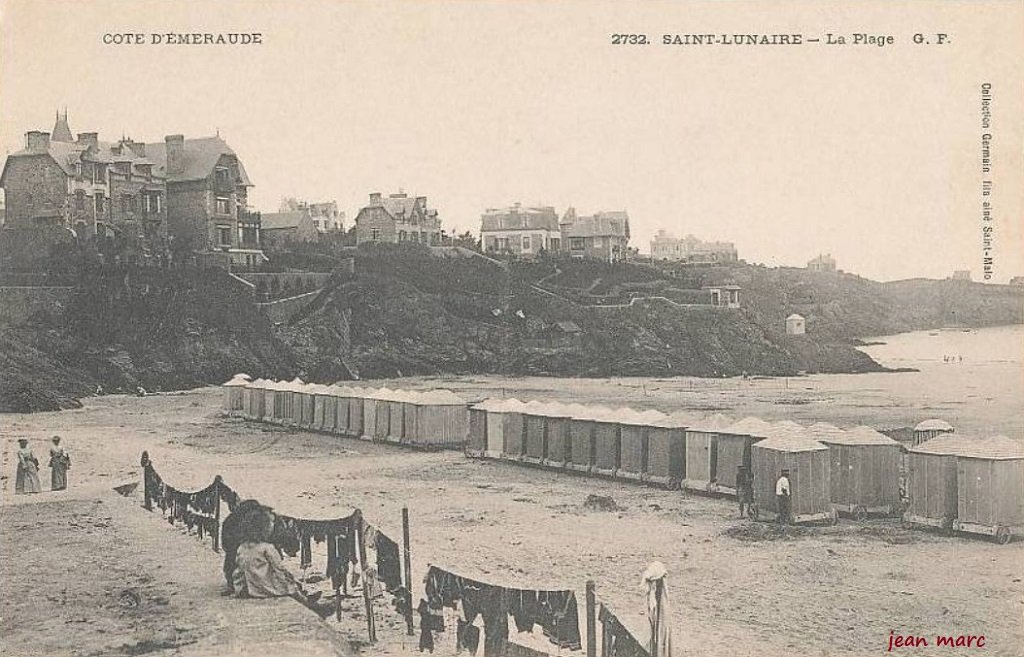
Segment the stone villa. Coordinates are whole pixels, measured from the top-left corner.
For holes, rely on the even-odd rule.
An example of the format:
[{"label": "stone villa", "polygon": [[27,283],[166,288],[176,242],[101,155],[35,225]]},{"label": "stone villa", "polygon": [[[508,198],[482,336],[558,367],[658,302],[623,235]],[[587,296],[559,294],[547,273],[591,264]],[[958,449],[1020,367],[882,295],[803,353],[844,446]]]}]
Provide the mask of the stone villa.
[{"label": "stone villa", "polygon": [[7,200],[5,231],[39,231],[43,229],[68,229],[77,241],[106,245],[111,256],[131,263],[184,262],[204,266],[257,266],[265,259],[259,240],[260,216],[248,210],[247,199],[251,182],[239,157],[220,136],[187,139],[182,135],[169,135],[160,143],[143,143],[124,137],[114,142],[100,141],[97,132],[71,133],[66,112],[58,114],[52,132],[31,131],[26,134],[25,148],[7,157],[0,179]]}]

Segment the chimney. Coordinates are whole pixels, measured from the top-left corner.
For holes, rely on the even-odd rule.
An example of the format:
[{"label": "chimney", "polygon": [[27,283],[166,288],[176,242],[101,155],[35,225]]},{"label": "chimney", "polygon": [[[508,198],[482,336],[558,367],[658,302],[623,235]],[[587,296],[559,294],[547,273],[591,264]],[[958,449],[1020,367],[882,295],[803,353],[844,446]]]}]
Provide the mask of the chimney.
[{"label": "chimney", "polygon": [[79,144],[84,145],[90,148],[98,148],[98,132],[83,132],[77,134],[77,140]]},{"label": "chimney", "polygon": [[50,132],[35,131],[31,131],[26,134],[27,149],[35,151],[47,151],[50,144]]},{"label": "chimney", "polygon": [[420,206],[425,210],[427,206],[427,197],[423,196],[419,196],[415,198],[415,203]]},{"label": "chimney", "polygon": [[184,166],[184,135],[176,134],[178,135],[167,135],[165,138],[166,150],[166,170],[168,174],[177,174],[183,172]]},{"label": "chimney", "polygon": [[380,192],[370,193],[370,206],[378,206],[382,205],[382,195]]}]

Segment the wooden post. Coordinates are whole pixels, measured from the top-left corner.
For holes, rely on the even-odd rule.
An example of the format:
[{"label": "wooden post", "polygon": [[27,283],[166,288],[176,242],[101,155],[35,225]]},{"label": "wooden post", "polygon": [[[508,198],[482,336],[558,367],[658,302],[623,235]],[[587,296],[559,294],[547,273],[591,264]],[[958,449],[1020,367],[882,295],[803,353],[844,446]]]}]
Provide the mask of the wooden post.
[{"label": "wooden post", "polygon": [[[348,567],[350,566],[350,555],[346,554],[343,555],[339,543],[339,537],[335,536],[333,540],[335,541],[335,548],[334,550],[336,562],[336,570],[341,568],[337,565],[343,557],[346,562],[345,577],[340,583],[332,572],[333,583],[338,583],[342,585],[334,587],[335,601],[335,612],[336,620],[341,621],[342,615],[342,587],[345,587],[347,592],[347,586],[344,580],[347,580]],[[347,535],[344,540],[349,541],[350,539]],[[350,530],[355,531],[353,526]]]},{"label": "wooden post", "polygon": [[214,516],[215,524],[212,539],[212,547],[215,552],[220,552],[221,511],[222,476],[218,474],[215,478],[215,497]]},{"label": "wooden post", "polygon": [[595,582],[589,579],[586,583],[586,631],[587,635],[586,644],[586,651],[587,657],[597,657],[596,652],[596,601]]},{"label": "wooden post", "polygon": [[368,635],[369,643],[376,643],[376,636],[375,625],[372,607],[372,603],[367,576],[366,551],[364,542],[365,538],[362,528],[363,518],[360,510],[356,509],[354,516],[354,522],[356,526],[357,546],[361,572],[363,595],[366,612]]},{"label": "wooden post", "polygon": [[144,498],[143,507],[147,510],[152,511],[152,494],[149,483],[150,479],[149,473],[152,466],[148,453],[148,451],[143,451],[140,461],[143,470],[142,474],[144,491]]},{"label": "wooden post", "polygon": [[407,635],[414,636],[414,627],[412,603],[413,599],[412,588],[410,538],[410,530],[408,508],[403,506],[402,511],[403,539],[404,553],[404,571],[405,587],[409,595],[406,613]]}]

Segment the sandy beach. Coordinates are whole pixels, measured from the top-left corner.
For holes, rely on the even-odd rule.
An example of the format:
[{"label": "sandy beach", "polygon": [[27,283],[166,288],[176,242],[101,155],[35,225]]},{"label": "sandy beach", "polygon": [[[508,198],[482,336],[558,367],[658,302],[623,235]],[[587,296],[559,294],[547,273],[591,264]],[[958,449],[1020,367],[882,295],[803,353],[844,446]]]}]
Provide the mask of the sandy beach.
[{"label": "sandy beach", "polygon": [[[390,536],[400,536],[401,507],[410,508],[414,579],[433,563],[482,581],[525,588],[574,588],[581,597],[586,579],[595,580],[599,599],[610,606],[641,637],[646,625],[640,574],[649,561],[662,560],[670,571],[675,637],[681,655],[866,655],[885,651],[890,631],[932,637],[939,634],[985,634],[987,654],[1018,655],[1024,642],[1023,542],[1002,547],[985,540],[901,529],[896,521],[841,522],[835,527],[791,529],[780,533],[763,524],[740,521],[731,501],[464,458],[456,452],[423,453],[341,437],[271,427],[222,416],[219,389],[140,397],[109,396],[86,400],[84,408],[72,411],[0,417],[4,437],[28,437],[39,452],[50,435],[61,434],[74,458],[70,490],[54,504],[108,504],[114,486],[139,479],[138,457],[145,448],[166,480],[184,490],[202,487],[217,473],[244,495],[255,496],[290,515],[319,518],[342,516],[355,506]],[[29,543],[44,540],[21,527],[25,505],[43,510],[56,494],[11,498],[13,440],[4,440],[3,553],[31,555]],[[26,654],[31,635],[13,630],[62,613],[61,607],[4,608],[2,633],[11,639],[11,654]],[[415,650],[414,638],[405,636],[395,612],[381,610],[382,640],[366,654],[407,654]],[[622,392],[630,389],[635,398],[673,394],[653,385],[624,381],[593,401],[627,403]],[[166,532],[166,523],[152,522],[133,527],[121,540],[152,546],[152,532]],[[10,567],[4,573],[5,587],[22,591],[33,570]],[[541,396],[555,393],[553,382],[515,380],[517,390]],[[613,497],[618,510],[594,510],[583,505],[589,493]],[[103,553],[112,537],[96,532],[76,550]],[[352,642],[365,636],[365,627],[355,619],[334,627]],[[82,540],[81,529],[52,527],[51,539]],[[754,380],[750,405],[776,406]],[[198,544],[193,536],[164,536],[166,550],[180,550],[182,541]],[[745,414],[741,395],[729,394],[734,403],[726,412]],[[814,419],[837,420],[847,416],[818,416]]]}]

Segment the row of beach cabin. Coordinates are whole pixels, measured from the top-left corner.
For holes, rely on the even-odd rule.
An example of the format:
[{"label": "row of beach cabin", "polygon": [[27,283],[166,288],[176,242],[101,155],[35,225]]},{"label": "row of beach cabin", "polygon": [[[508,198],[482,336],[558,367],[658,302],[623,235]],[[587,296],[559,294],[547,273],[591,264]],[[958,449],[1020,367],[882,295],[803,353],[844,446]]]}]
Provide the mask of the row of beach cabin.
[{"label": "row of beach cabin", "polygon": [[240,374],[226,384],[225,410],[232,414],[251,420],[332,433],[369,440],[397,443],[426,448],[463,448],[468,430],[468,409],[466,401],[451,392],[442,390],[422,392],[366,387],[308,384],[298,379],[286,382],[263,380],[247,381]]},{"label": "row of beach cabin", "polygon": [[[721,414],[664,413],[657,411],[509,399],[489,399],[473,405],[447,390],[424,392],[247,379],[241,374],[226,384],[225,410],[245,418],[366,439],[426,447],[462,447],[469,456],[725,495],[736,495],[736,474],[741,465],[753,476],[755,506],[761,518],[775,517],[775,483],[783,469],[788,470],[792,493],[791,514],[794,522],[834,521],[840,512],[862,519],[870,514],[899,515],[911,523],[996,536],[1000,541],[1024,530],[1024,449],[1009,438],[969,439],[953,434],[951,425],[933,419],[917,425],[910,448],[867,426],[842,429],[824,422],[805,426],[790,421],[768,422],[751,416],[737,421]],[[901,484],[905,479],[909,508],[904,508]]]}]

